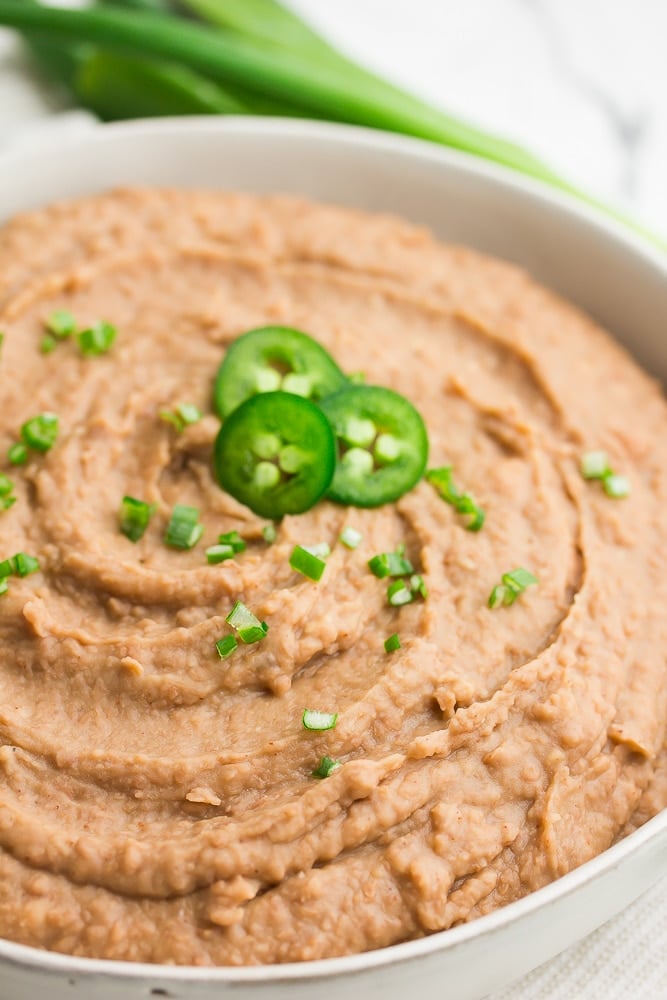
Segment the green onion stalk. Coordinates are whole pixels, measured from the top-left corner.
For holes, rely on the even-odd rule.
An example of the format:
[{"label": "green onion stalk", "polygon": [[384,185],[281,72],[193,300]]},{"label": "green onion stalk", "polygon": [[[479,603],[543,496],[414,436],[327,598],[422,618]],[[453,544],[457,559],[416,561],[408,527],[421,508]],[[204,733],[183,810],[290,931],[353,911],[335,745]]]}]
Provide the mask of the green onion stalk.
[{"label": "green onion stalk", "polygon": [[42,69],[68,91],[74,100],[108,120],[159,115],[247,113],[308,117],[376,128],[424,139],[503,165],[572,195],[619,220],[666,249],[666,244],[620,213],[583,192],[519,146],[474,127],[431,106],[354,63],[336,50],[297,16],[275,0],[102,0],[97,5],[77,10],[47,7],[29,0],[0,0],[0,24],[21,32]]}]

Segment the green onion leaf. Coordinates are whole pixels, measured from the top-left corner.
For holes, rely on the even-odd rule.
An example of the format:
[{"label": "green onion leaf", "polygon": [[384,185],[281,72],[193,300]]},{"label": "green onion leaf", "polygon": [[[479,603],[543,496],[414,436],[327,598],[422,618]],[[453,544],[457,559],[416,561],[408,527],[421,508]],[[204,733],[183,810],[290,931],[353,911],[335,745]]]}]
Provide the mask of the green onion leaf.
[{"label": "green onion leaf", "polygon": [[531,572],[522,567],[519,567],[502,575],[501,582],[492,589],[488,601],[488,606],[493,609],[502,606],[511,606],[517,599],[529,586],[536,585],[539,581]]},{"label": "green onion leaf", "polygon": [[313,545],[308,545],[302,547],[313,555],[314,555],[321,559],[326,559],[331,553],[330,546],[325,542],[321,542]]},{"label": "green onion leaf", "polygon": [[391,606],[398,607],[414,602],[414,595],[412,591],[407,585],[403,579],[395,581],[388,586],[387,593],[388,602]]},{"label": "green onion leaf", "polygon": [[4,497],[9,495],[13,492],[14,488],[14,484],[12,480],[5,474],[0,473],[0,497]]},{"label": "green onion leaf", "polygon": [[386,652],[389,653],[397,650],[401,648],[401,644],[400,639],[397,633],[395,633],[390,636],[384,641],[384,647]]},{"label": "green onion leaf", "polygon": [[276,541],[277,535],[276,527],[272,522],[263,526],[262,533],[264,540],[267,544],[272,544]]},{"label": "green onion leaf", "polygon": [[625,498],[630,495],[631,489],[629,479],[625,476],[612,473],[604,477],[603,482],[603,487],[607,496],[616,499]]},{"label": "green onion leaf", "polygon": [[28,458],[28,450],[25,444],[21,442],[17,442],[11,446],[8,451],[8,460],[13,465],[21,465],[25,464]]},{"label": "green onion leaf", "polygon": [[207,548],[205,552],[208,564],[213,565],[220,563],[233,558],[235,554],[231,545],[223,544],[219,544]]},{"label": "green onion leaf", "polygon": [[47,355],[53,352],[57,345],[56,339],[52,335],[48,334],[43,336],[40,342],[39,349],[42,354]]},{"label": "green onion leaf", "polygon": [[326,561],[304,547],[300,545],[296,545],[293,550],[289,562],[291,567],[296,571],[316,582],[320,580],[326,568]]},{"label": "green onion leaf", "polygon": [[316,710],[305,709],[302,716],[302,723],[304,728],[311,731],[326,731],[335,728],[338,717],[338,713],[329,713]]},{"label": "green onion leaf", "polygon": [[234,636],[228,635],[216,641],[216,649],[221,659],[225,659],[231,655],[238,647],[238,644]]},{"label": "green onion leaf", "polygon": [[54,337],[58,339],[64,339],[71,336],[76,332],[77,326],[75,319],[69,311],[65,310],[55,310],[48,318],[44,324],[46,330]]},{"label": "green onion leaf", "polygon": [[262,622],[257,626],[251,626],[238,629],[238,634],[244,644],[252,644],[259,641],[265,637],[268,632],[268,626],[266,622]]},{"label": "green onion leaf", "polygon": [[9,589],[9,584],[7,579],[8,578],[4,577],[0,579],[0,596],[7,593]]},{"label": "green onion leaf", "polygon": [[246,543],[239,534],[238,531],[235,530],[230,532],[219,535],[218,539],[219,545],[226,545],[231,547],[234,553],[239,553],[245,551],[247,547]]},{"label": "green onion leaf", "polygon": [[19,551],[10,561],[12,568],[12,573],[20,577],[25,577],[39,570],[40,566],[38,559]]},{"label": "green onion leaf", "polygon": [[452,467],[450,465],[428,470],[425,477],[435,488],[444,501],[454,507],[457,512],[468,519],[465,524],[466,530],[477,532],[483,527],[485,520],[485,512],[477,503],[471,494],[459,490],[453,480]]},{"label": "green onion leaf", "polygon": [[418,595],[425,599],[428,597],[428,592],[422,575],[415,574],[410,577],[410,587],[413,594]]},{"label": "green onion leaf", "polygon": [[185,403],[181,403],[176,405],[173,411],[166,409],[160,409],[159,414],[160,418],[165,422],[171,424],[179,434],[188,426],[198,422],[202,419],[203,414],[195,404]]},{"label": "green onion leaf", "polygon": [[377,555],[373,557],[368,561],[368,565],[371,571],[376,577],[380,578],[404,576],[413,573],[413,567],[410,561],[404,555],[398,548],[395,552],[383,553]]},{"label": "green onion leaf", "polygon": [[351,527],[345,527],[341,533],[339,541],[349,549],[353,550],[357,548],[361,542],[363,538],[362,534],[357,530]]},{"label": "green onion leaf", "polygon": [[78,334],[78,339],[80,350],[84,357],[95,357],[100,356],[108,352],[115,342],[117,335],[117,329],[111,324],[103,320],[100,320]]},{"label": "green onion leaf", "polygon": [[174,506],[165,536],[165,543],[172,547],[184,550],[188,550],[194,547],[203,535],[204,527],[198,523],[199,515],[199,509],[184,505],[178,504]]},{"label": "green onion leaf", "polygon": [[[25,445],[41,453],[47,453],[56,442],[58,433],[58,418],[55,414],[47,412],[36,416],[25,422],[21,428],[21,436]],[[10,451],[10,461],[15,461],[11,457],[12,448]]]},{"label": "green onion leaf", "polygon": [[259,641],[268,633],[269,628],[266,622],[261,622],[242,602],[237,601],[225,621],[236,631],[243,642],[249,644]]},{"label": "green onion leaf", "polygon": [[312,772],[312,776],[317,778],[324,779],[328,777],[336,770],[342,766],[341,762],[325,755],[321,759],[316,769]]},{"label": "green onion leaf", "polygon": [[0,511],[5,511],[11,508],[16,502],[17,498],[12,495],[8,496],[0,496]]},{"label": "green onion leaf", "polygon": [[142,538],[148,526],[150,520],[156,508],[154,504],[150,504],[129,496],[124,496],[121,503],[119,518],[120,530],[128,539],[135,543]]},{"label": "green onion leaf", "polygon": [[12,558],[0,561],[0,579],[3,579],[13,574],[13,569]]},{"label": "green onion leaf", "polygon": [[605,451],[598,450],[589,452],[582,456],[580,464],[580,469],[582,477],[588,480],[592,479],[599,480],[603,479],[611,473],[608,456]]}]

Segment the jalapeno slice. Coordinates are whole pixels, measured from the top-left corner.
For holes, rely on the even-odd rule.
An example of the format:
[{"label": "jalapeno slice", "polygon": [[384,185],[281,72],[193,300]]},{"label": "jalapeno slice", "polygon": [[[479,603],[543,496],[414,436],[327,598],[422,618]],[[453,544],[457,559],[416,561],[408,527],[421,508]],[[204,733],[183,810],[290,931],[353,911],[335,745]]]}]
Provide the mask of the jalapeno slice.
[{"label": "jalapeno slice", "polygon": [[288,327],[270,326],[247,331],[231,344],[218,371],[214,388],[214,400],[217,413],[223,420],[249,397],[266,392],[283,391],[316,401],[341,388],[347,380],[335,362],[324,348],[306,333]]},{"label": "jalapeno slice", "polygon": [[234,410],[225,420],[215,442],[214,459],[216,478],[225,490],[260,516],[273,519],[284,515],[301,513],[311,508],[329,487],[334,472],[336,451],[334,435],[326,417],[318,407],[307,399],[282,391],[259,394],[248,399]]},{"label": "jalapeno slice", "polygon": [[363,507],[373,507],[396,500],[410,490],[424,474],[428,456],[428,436],[423,420],[411,403],[401,395],[382,387],[357,385],[348,387],[322,400],[319,405],[333,428],[337,440],[338,459],[328,496],[337,502]]}]

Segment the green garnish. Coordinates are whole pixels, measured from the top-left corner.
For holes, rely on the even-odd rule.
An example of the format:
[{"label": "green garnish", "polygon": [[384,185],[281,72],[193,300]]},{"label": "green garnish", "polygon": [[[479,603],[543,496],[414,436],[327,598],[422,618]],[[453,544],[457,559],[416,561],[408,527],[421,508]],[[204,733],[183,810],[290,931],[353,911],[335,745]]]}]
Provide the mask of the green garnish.
[{"label": "green garnish", "polygon": [[4,497],[9,495],[13,492],[14,488],[14,484],[12,480],[5,474],[0,473],[0,497]]},{"label": "green garnish", "polygon": [[443,500],[452,506],[462,516],[469,518],[465,524],[466,530],[477,532],[483,527],[485,520],[485,512],[477,503],[471,494],[459,491],[453,480],[452,465],[427,470],[426,478],[435,488]]},{"label": "green garnish", "polygon": [[266,622],[261,622],[242,602],[237,601],[226,619],[226,621],[238,634],[242,641],[246,644],[250,644],[261,640],[268,632],[269,628]]},{"label": "green garnish", "polygon": [[150,520],[156,508],[154,504],[150,504],[129,496],[124,496],[121,503],[119,522],[121,531],[131,542],[136,542],[142,538],[148,526]]},{"label": "green garnish", "polygon": [[351,527],[345,527],[341,533],[339,541],[349,549],[353,550],[357,548],[361,542],[363,538],[362,534],[357,530]]},{"label": "green garnish", "polygon": [[7,496],[0,496],[0,511],[5,511],[9,509],[16,503],[17,499],[14,495]]},{"label": "green garnish", "polygon": [[166,544],[172,547],[184,550],[188,550],[194,547],[203,535],[204,527],[199,522],[199,512],[198,508],[177,504],[173,509],[165,537]]},{"label": "green garnish", "polygon": [[207,548],[205,554],[206,554],[207,562],[212,566],[233,558],[235,553],[231,545],[223,544],[217,544]]},{"label": "green garnish", "polygon": [[202,419],[203,414],[195,404],[185,403],[181,403],[176,406],[173,411],[162,409],[159,411],[159,415],[162,420],[170,424],[180,433],[188,426],[198,422]]},{"label": "green garnish", "polygon": [[423,577],[417,574],[413,574],[410,579],[410,589],[414,595],[418,595],[425,599],[428,597],[428,592]]},{"label": "green garnish", "polygon": [[341,762],[325,755],[321,759],[316,769],[312,772],[312,776],[317,778],[324,779],[328,777],[336,770],[342,766]]},{"label": "green garnish", "polygon": [[414,602],[414,594],[412,590],[404,580],[400,579],[393,582],[388,586],[387,593],[388,602],[391,606],[398,607]]},{"label": "green garnish", "polygon": [[6,577],[0,579],[0,596],[5,594],[9,591],[9,586],[8,581]]},{"label": "green garnish", "polygon": [[78,333],[78,341],[81,352],[85,357],[95,357],[100,356],[108,352],[115,342],[117,335],[117,331],[116,327],[104,320],[99,320],[90,327]]},{"label": "green garnish", "polygon": [[521,566],[511,571],[502,575],[501,583],[495,586],[491,592],[488,601],[489,608],[494,609],[501,606],[511,606],[523,592],[531,585],[535,585],[540,581],[530,572]]},{"label": "green garnish", "polygon": [[20,552],[9,558],[0,562],[0,579],[6,578],[11,575],[15,575],[21,577],[27,576],[39,570],[40,566],[38,559],[23,552]]},{"label": "green garnish", "polygon": [[401,642],[398,634],[395,633],[390,636],[384,641],[384,647],[386,652],[389,653],[398,650],[401,646]]},{"label": "green garnish", "polygon": [[306,547],[300,545],[296,545],[293,550],[289,562],[291,567],[296,571],[316,582],[320,580],[326,568],[326,561]]},{"label": "green garnish", "polygon": [[[46,453],[52,448],[57,439],[59,422],[57,415],[48,412],[36,416],[28,420],[21,427],[21,437],[25,445],[41,453]],[[15,446],[10,449],[10,461],[19,464],[12,456]]]},{"label": "green garnish", "polygon": [[238,647],[237,640],[232,635],[228,635],[216,641],[216,649],[221,659],[225,659],[231,655]]},{"label": "green garnish", "polygon": [[338,718],[338,713],[329,713],[316,710],[305,709],[302,716],[302,724],[305,729],[319,732],[334,729]]},{"label": "green garnish", "polygon": [[46,330],[57,339],[64,339],[71,336],[76,332],[77,326],[76,322],[72,314],[66,310],[55,310],[48,318],[44,324]]},{"label": "green garnish", "polygon": [[603,451],[592,451],[583,455],[580,464],[580,471],[583,478],[587,480],[597,480],[601,482],[605,492],[610,498],[616,499],[625,498],[630,495],[631,489],[629,479],[625,476],[616,474],[610,466],[607,453]]},{"label": "green garnish", "polygon": [[219,535],[218,540],[219,544],[224,545],[229,545],[232,549],[234,553],[239,553],[245,551],[247,547],[246,543],[236,530],[225,533]]},{"label": "green garnish", "polygon": [[274,523],[270,523],[263,526],[262,533],[264,540],[267,544],[272,544],[276,541],[277,535],[277,531]]},{"label": "green garnish", "polygon": [[376,577],[380,578],[404,576],[413,573],[413,567],[410,561],[404,556],[403,551],[398,550],[393,552],[379,554],[373,557],[368,561],[368,565],[371,571]]},{"label": "green garnish", "polygon": [[47,334],[41,338],[39,349],[41,353],[46,355],[52,353],[55,349],[57,345],[56,339],[51,335]]},{"label": "green garnish", "polygon": [[28,450],[25,444],[17,442],[8,449],[8,460],[13,465],[22,465],[26,463],[28,456]]}]

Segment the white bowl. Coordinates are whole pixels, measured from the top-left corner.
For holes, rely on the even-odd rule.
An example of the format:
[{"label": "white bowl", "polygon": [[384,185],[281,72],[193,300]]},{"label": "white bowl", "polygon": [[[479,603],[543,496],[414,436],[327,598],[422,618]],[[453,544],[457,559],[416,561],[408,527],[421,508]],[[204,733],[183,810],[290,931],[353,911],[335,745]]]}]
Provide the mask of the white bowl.
[{"label": "white bowl", "polygon": [[[667,257],[624,228],[576,202],[503,170],[425,143],[354,128],[298,121],[231,118],[176,120],[106,126],[57,144],[18,151],[0,159],[0,221],[25,209],[127,183],[296,193],[348,206],[391,211],[428,226],[445,240],[459,242],[516,262],[599,320],[656,376],[667,378]],[[418,988],[422,996],[476,1000],[553,956],[625,907],[667,869],[667,809],[630,837],[553,884],[484,918],[429,937],[362,955],[303,964],[239,969],[166,967],[81,959],[51,954],[0,940],[0,995],[3,1000],[33,1000],[42,990],[53,1000],[79,996],[91,1000],[133,1000],[154,996],[208,1000],[347,1000],[351,995],[398,1000]]]}]

